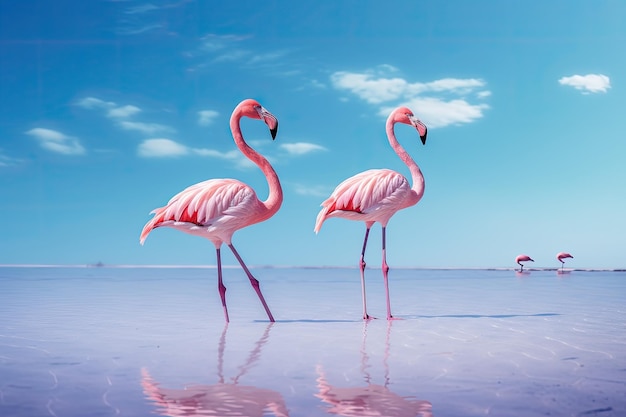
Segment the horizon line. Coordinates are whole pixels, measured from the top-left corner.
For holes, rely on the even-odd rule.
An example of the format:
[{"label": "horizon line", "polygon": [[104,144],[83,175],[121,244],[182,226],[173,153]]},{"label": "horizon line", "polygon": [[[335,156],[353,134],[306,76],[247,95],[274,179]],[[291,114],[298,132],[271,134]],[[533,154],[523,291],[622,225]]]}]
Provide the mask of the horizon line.
[{"label": "horizon line", "polygon": [[[122,269],[145,268],[168,269],[217,269],[217,265],[191,265],[169,264],[105,264],[100,262],[93,264],[0,264],[0,268],[118,268]],[[417,266],[399,266],[391,268],[395,270],[480,270],[503,271],[514,271],[519,269],[514,267],[439,267]],[[332,266],[326,265],[322,266],[274,265],[251,265],[250,268],[259,269],[358,269],[358,266]],[[566,268],[565,271],[598,272],[626,272],[626,268]],[[537,267],[533,268],[525,268],[524,271],[556,271],[562,269],[558,267]],[[222,269],[233,269],[240,268],[240,265],[222,265]],[[371,270],[379,269],[381,267],[365,267]]]}]

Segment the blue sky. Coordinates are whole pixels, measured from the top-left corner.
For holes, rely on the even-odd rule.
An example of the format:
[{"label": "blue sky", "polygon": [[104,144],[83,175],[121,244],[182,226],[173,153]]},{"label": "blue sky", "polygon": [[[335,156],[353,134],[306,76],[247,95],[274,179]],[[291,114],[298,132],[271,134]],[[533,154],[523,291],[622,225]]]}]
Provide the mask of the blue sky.
[{"label": "blue sky", "polygon": [[[164,228],[152,233],[143,247],[137,241],[150,212],[187,186],[209,178],[237,178],[254,187],[262,200],[268,189],[261,171],[243,160],[233,143],[228,123],[233,108],[244,98],[256,98],[280,120],[275,142],[262,122],[243,120],[245,139],[270,159],[282,181],[285,203],[274,218],[235,233],[233,242],[249,265],[356,266],[364,232],[363,224],[334,218],[326,222],[318,236],[312,231],[320,204],[344,178],[370,168],[392,168],[408,176],[408,170],[388,146],[383,124],[391,108],[407,104],[430,129],[425,147],[413,129],[397,125],[396,134],[424,172],[427,190],[420,204],[396,214],[388,226],[388,261],[391,267],[507,267],[519,253],[528,253],[539,267],[557,267],[556,252],[567,251],[575,256],[567,265],[582,268],[626,268],[626,143],[624,139],[626,3],[615,1],[498,2],[494,1],[299,2],[279,1],[258,2],[160,1],[118,0],[90,2],[68,0],[0,3],[0,216],[0,264],[147,264],[214,265],[214,248],[209,241]],[[370,266],[380,265],[380,226],[373,227],[367,258]],[[226,250],[224,264],[237,263]]]}]

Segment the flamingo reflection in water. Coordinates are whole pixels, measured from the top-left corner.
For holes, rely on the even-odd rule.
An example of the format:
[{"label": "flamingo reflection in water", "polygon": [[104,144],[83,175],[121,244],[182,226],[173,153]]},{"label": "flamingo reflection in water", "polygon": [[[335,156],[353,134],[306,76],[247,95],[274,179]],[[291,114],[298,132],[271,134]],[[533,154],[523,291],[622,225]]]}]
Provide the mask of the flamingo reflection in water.
[{"label": "flamingo reflection in water", "polygon": [[218,349],[218,373],[219,383],[211,385],[193,385],[180,389],[161,388],[159,383],[153,379],[146,369],[142,369],[142,385],[145,395],[156,404],[158,413],[168,416],[177,417],[225,416],[258,417],[272,415],[276,417],[290,417],[284,399],[280,393],[272,390],[238,384],[240,378],[258,361],[263,345],[268,341],[270,328],[274,323],[270,323],[261,337],[257,342],[237,376],[231,378],[231,382],[227,382],[223,374],[224,355],[228,323],[224,328],[220,338]]},{"label": "flamingo reflection in water", "polygon": [[393,417],[432,417],[432,404],[427,401],[399,395],[393,392],[389,388],[390,381],[388,360],[390,349],[390,337],[392,321],[388,321],[384,355],[383,359],[385,374],[385,381],[383,386],[371,382],[371,377],[368,371],[369,366],[368,362],[369,358],[366,349],[367,328],[369,321],[365,321],[361,351],[361,368],[367,387],[335,387],[328,382],[321,365],[317,365],[317,385],[319,392],[316,396],[329,405],[325,410],[327,413],[347,417],[372,417],[376,416]]}]

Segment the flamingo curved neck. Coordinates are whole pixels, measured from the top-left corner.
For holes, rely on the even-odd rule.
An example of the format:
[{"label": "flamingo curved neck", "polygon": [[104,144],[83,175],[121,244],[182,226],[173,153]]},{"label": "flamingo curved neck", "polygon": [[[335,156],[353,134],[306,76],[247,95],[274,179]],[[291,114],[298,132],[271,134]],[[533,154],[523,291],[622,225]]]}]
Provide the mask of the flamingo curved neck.
[{"label": "flamingo curved neck", "polygon": [[419,167],[412,158],[399,143],[396,138],[394,130],[395,121],[391,115],[386,122],[386,130],[389,142],[392,148],[409,169],[411,174],[412,182],[412,190],[416,193],[418,201],[423,196],[425,187],[424,178],[422,173]]},{"label": "flamingo curved neck", "polygon": [[267,199],[261,203],[268,209],[267,217],[270,217],[278,211],[282,203],[282,190],[278,176],[268,160],[256,151],[246,143],[243,137],[240,126],[240,121],[243,115],[237,109],[233,114],[230,121],[230,127],[236,145],[245,156],[259,167],[264,174],[268,183],[269,189],[269,194]]}]

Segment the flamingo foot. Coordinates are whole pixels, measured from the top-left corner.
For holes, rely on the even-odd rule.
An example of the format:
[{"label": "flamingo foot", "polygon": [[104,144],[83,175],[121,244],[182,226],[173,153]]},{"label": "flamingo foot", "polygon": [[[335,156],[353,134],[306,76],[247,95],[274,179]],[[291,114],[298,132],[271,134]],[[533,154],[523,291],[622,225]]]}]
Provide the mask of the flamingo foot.
[{"label": "flamingo foot", "polygon": [[375,320],[378,318],[368,315],[370,314],[366,314],[363,316],[363,320],[367,321],[371,320]]}]

